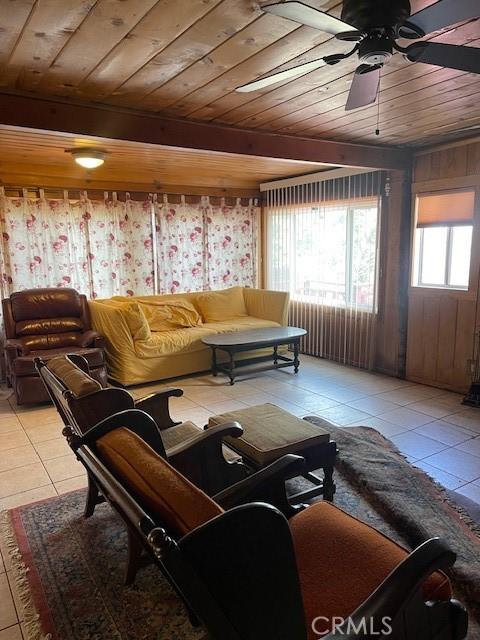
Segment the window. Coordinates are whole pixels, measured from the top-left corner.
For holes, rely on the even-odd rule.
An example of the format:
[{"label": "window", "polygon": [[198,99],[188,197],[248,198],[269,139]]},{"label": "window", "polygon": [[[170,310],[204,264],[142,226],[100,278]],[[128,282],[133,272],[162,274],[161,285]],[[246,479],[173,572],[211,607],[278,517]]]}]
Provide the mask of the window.
[{"label": "window", "polygon": [[467,290],[469,285],[470,262],[473,226],[474,200],[474,191],[452,191],[421,195],[417,197],[417,221],[415,239],[413,273],[413,286]]},{"label": "window", "polygon": [[268,287],[289,291],[292,299],[337,307],[356,307],[373,311],[376,294],[378,200],[362,199],[358,203],[354,201],[322,206],[308,205],[280,211],[272,210],[268,212]]}]

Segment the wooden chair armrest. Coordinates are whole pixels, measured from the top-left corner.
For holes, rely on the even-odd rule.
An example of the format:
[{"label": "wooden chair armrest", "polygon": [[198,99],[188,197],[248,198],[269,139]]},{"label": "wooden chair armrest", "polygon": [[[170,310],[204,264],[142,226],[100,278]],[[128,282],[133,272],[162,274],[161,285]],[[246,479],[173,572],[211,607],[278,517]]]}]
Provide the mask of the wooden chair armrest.
[{"label": "wooden chair armrest", "polygon": [[247,502],[263,501],[273,505],[288,517],[298,512],[298,508],[292,507],[288,501],[285,484],[286,480],[296,477],[306,472],[305,458],[288,453],[266,467],[215,495],[214,499],[226,510]]},{"label": "wooden chair armrest", "polygon": [[149,414],[156,422],[160,430],[169,428],[179,423],[172,420],[169,409],[169,397],[181,397],[183,394],[183,390],[178,388],[168,388],[154,392],[135,400],[135,407]]},{"label": "wooden chair armrest", "polygon": [[137,409],[126,409],[106,418],[89,429],[82,436],[74,437],[71,445],[74,450],[78,449],[81,445],[87,445],[94,446],[97,440],[110,432],[122,427],[127,428],[138,435],[160,455],[164,458],[166,458],[165,448],[157,425],[151,416],[144,412]]},{"label": "wooden chair armrest", "polygon": [[[337,640],[341,637],[345,640],[371,640],[378,637],[378,629],[382,629],[382,620],[389,620],[393,626],[405,609],[421,586],[432,573],[453,566],[457,555],[449,549],[444,541],[438,538],[432,538],[419,546],[402,561],[387,577],[381,584],[351,616],[343,626],[325,636],[325,640]],[[454,601],[450,601],[447,605],[452,605],[454,621],[455,633],[447,636],[453,640],[460,640],[466,636],[468,621],[466,611],[462,617],[460,606]],[[368,631],[359,635],[357,630],[362,628],[362,620],[370,621],[367,625]],[[423,637],[431,638],[427,632]]]},{"label": "wooden chair armrest", "polygon": [[197,451],[202,448],[209,445],[210,442],[216,441],[223,443],[224,438],[228,436],[235,437],[240,437],[243,433],[243,429],[238,422],[223,423],[202,431],[168,450],[168,456],[173,459],[176,456],[185,452]]},{"label": "wooden chair armrest", "polygon": [[171,464],[198,486],[211,495],[244,478],[248,473],[247,467],[240,462],[228,462],[223,455],[223,441],[226,436],[237,437],[243,435],[243,429],[236,421],[215,426],[199,433],[167,451],[167,456]]}]

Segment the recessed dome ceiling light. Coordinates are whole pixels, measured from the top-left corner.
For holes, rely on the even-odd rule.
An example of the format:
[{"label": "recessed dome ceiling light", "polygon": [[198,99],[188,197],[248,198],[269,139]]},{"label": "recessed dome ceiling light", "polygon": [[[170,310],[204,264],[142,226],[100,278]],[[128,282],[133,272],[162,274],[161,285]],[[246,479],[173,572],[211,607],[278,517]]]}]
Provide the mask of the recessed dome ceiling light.
[{"label": "recessed dome ceiling light", "polygon": [[104,163],[106,152],[102,150],[87,148],[79,148],[75,149],[69,150],[75,161],[78,164],[84,168],[88,169],[92,169],[96,168],[100,166]]}]

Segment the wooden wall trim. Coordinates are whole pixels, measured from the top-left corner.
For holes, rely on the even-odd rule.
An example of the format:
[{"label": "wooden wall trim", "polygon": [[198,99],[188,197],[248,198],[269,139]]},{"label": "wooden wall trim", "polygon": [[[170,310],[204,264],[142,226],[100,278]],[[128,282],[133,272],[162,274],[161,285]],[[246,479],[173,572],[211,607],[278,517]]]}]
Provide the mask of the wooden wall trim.
[{"label": "wooden wall trim", "polygon": [[459,177],[436,179],[412,183],[412,193],[416,194],[431,191],[437,191],[461,188],[475,187],[480,186],[480,175],[471,175],[467,176]]},{"label": "wooden wall trim", "polygon": [[480,136],[476,136],[472,137],[466,138],[432,146],[428,146],[415,152],[415,157],[416,157],[450,149],[480,142]]},{"label": "wooden wall trim", "polygon": [[378,169],[402,169],[410,167],[413,158],[411,150],[389,147],[379,147],[268,133],[189,121],[169,119],[155,115],[95,105],[76,104],[3,93],[0,97],[0,123],[9,126],[30,128],[39,130],[60,131],[73,134],[126,140],[159,145],[297,160],[331,164],[344,167],[362,167]]}]

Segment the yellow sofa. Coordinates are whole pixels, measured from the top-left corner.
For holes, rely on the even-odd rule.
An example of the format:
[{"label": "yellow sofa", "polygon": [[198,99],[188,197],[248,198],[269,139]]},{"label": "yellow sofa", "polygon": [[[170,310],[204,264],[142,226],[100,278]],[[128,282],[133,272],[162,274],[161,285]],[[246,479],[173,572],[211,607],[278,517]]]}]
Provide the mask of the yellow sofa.
[{"label": "yellow sofa", "polygon": [[[210,349],[200,341],[208,335],[266,327],[287,326],[289,293],[239,287],[234,287],[222,291],[179,294],[98,300],[89,302],[93,327],[106,338],[106,352],[109,377],[125,386],[141,384],[207,370],[210,368],[211,356]],[[193,326],[175,328],[157,331],[150,329],[157,326],[144,311],[169,308],[169,306],[184,305],[192,309],[191,315],[198,317],[198,323]],[[248,357],[252,354],[245,353],[240,357]]]}]

